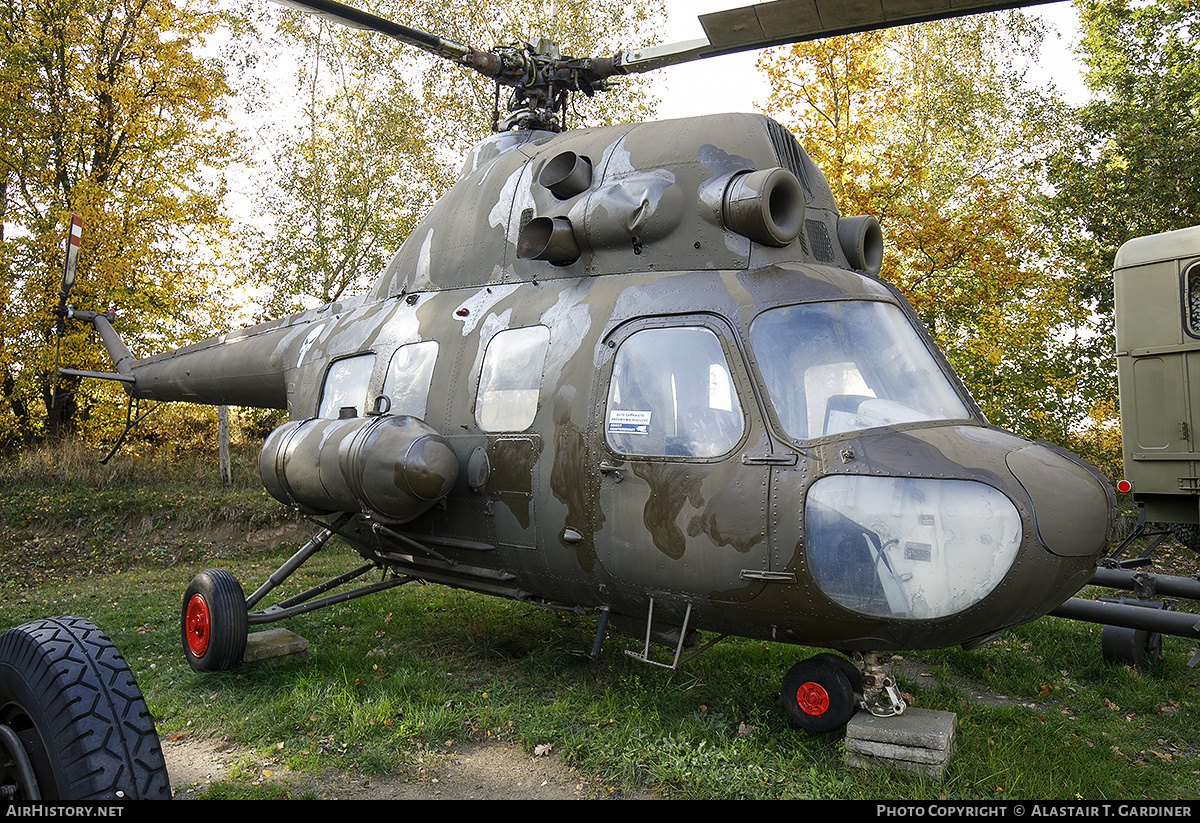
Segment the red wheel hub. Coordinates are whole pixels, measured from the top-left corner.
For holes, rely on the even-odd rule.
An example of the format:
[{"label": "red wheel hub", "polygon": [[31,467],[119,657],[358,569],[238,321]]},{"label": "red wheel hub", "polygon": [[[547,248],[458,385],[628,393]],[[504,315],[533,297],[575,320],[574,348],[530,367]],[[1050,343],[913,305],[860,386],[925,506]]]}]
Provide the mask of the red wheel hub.
[{"label": "red wheel hub", "polygon": [[203,596],[197,593],[189,599],[184,619],[184,631],[188,648],[193,655],[198,658],[203,656],[207,650],[210,638],[211,626],[210,615],[208,605]]},{"label": "red wheel hub", "polygon": [[828,691],[818,683],[809,681],[799,685],[796,694],[796,703],[802,711],[811,716],[821,716],[829,709],[830,701]]}]

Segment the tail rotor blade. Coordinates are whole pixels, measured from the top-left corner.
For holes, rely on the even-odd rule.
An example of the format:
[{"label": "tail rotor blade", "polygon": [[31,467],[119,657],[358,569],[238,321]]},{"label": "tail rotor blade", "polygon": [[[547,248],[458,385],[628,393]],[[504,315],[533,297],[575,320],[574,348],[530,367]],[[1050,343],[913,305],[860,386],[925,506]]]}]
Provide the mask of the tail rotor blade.
[{"label": "tail rotor blade", "polygon": [[67,303],[70,292],[74,285],[78,258],[82,235],[82,219],[80,215],[73,213],[69,232],[59,297],[59,303],[54,313],[60,317],[65,316]]}]

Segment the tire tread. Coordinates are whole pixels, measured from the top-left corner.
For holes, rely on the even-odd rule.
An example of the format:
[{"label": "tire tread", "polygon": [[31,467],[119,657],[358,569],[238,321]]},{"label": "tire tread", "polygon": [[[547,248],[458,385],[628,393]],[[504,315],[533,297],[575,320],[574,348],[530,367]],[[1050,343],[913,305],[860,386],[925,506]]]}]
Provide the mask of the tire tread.
[{"label": "tire tread", "polygon": [[83,617],[59,617],[32,621],[0,635],[0,662],[24,677],[45,721],[44,739],[58,757],[56,770],[62,782],[56,789],[60,799],[170,799],[171,791],[161,744],[140,688],[122,655],[104,632]]}]

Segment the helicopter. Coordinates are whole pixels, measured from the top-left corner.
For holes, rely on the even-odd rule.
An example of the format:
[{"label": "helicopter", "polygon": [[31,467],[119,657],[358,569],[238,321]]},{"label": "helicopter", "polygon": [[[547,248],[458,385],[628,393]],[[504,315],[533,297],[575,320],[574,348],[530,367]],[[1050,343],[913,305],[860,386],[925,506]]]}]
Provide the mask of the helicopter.
[{"label": "helicopter", "polygon": [[[424,581],[598,618],[593,656],[610,627],[644,644],[628,654],[649,665],[674,668],[728,635],[830,650],[798,662],[782,677],[781,700],[791,723],[816,735],[840,728],[860,709],[886,718],[906,708],[887,667],[893,652],[953,646],[977,647],[1001,632],[1045,615],[1089,582],[1110,535],[1114,493],[1100,472],[1066,450],[991,426],[901,293],[882,276],[883,233],[874,216],[840,214],[828,183],[795,136],[768,116],[733,114],[567,130],[561,120],[570,94],[603,92],[612,78],[719,55],[806,39],[1034,3],[783,0],[703,15],[704,39],[593,58],[564,57],[547,41],[481,51],[330,0],[280,0],[286,6],[389,36],[484,75],[512,93],[494,131],[467,154],[458,180],[409,235],[368,293],[148,357],[135,358],[114,327],[114,314],[73,308],[65,278],[56,315],[92,324],[113,361],[113,372],[62,371],[121,382],[130,399],[285,409],[289,418],[264,439],[257,466],[268,493],[312,520],[319,531],[250,595],[228,570],[204,569],[186,586],[179,613],[182,651],[196,671],[226,670],[242,663],[250,628],[411,582]],[[274,603],[268,595],[336,536],[363,559],[353,571]]]}]

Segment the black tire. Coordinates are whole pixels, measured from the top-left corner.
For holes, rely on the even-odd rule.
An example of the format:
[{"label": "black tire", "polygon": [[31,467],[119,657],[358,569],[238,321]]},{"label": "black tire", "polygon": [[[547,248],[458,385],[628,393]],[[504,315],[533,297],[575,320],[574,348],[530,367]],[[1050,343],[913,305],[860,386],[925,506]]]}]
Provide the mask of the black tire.
[{"label": "black tire", "polygon": [[242,662],[246,648],[248,628],[246,604],[242,588],[234,575],[223,569],[208,569],[197,574],[185,591],[181,611],[181,637],[185,655],[192,668],[198,671],[217,671],[233,668]]},{"label": "black tire", "polygon": [[58,617],[28,622],[0,635],[0,788],[10,801],[171,799],[171,790],[160,741],[142,694],[124,658],[102,630],[80,617]]},{"label": "black tire", "polygon": [[784,676],[781,691],[781,699],[789,719],[795,726],[814,734],[825,734],[843,727],[851,718],[855,710],[855,706],[852,686],[849,678],[840,665],[826,657],[818,656],[796,663]]},{"label": "black tire", "polygon": [[817,659],[828,660],[840,669],[846,676],[851,687],[852,693],[856,696],[862,695],[863,690],[862,683],[862,673],[852,661],[838,654],[830,653],[821,653],[813,656]]},{"label": "black tire", "polygon": [[1179,543],[1185,547],[1195,552],[1200,553],[1200,525],[1192,524],[1174,523],[1169,525],[1169,530]]}]

